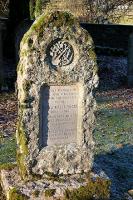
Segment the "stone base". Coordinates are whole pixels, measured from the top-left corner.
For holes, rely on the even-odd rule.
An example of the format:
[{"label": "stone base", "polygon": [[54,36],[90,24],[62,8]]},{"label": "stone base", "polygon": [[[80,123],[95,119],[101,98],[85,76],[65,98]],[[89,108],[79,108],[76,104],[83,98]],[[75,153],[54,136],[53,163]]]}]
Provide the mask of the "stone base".
[{"label": "stone base", "polygon": [[[18,169],[16,166],[14,169],[10,170],[1,170],[0,174],[1,178],[1,184],[7,200],[18,199],[22,199],[27,200],[25,199],[36,200],[62,200],[67,199],[66,196],[67,193],[68,197],[70,192],[78,190],[83,186],[82,191],[85,194],[82,196],[87,195],[86,193],[89,189],[89,183],[91,188],[92,188],[92,181],[95,186],[97,181],[102,190],[104,185],[104,194],[106,189],[107,193],[106,199],[109,199],[109,180],[108,178],[103,171],[99,171],[98,174],[92,172],[88,174],[78,174],[70,176],[53,177],[52,175],[46,175],[46,178],[41,180],[37,179],[37,177],[30,181],[26,182],[22,180],[19,174]],[[81,196],[81,192],[80,190],[80,194]],[[95,199],[99,199],[101,198],[97,198]]]}]

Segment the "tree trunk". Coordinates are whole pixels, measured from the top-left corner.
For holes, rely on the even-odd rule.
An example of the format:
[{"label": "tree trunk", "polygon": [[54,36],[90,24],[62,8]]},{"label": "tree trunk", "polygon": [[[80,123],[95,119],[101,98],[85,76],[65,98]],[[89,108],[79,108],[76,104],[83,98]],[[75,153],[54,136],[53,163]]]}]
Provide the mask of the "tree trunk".
[{"label": "tree trunk", "polygon": [[2,45],[2,33],[3,25],[0,21],[0,88],[1,90],[4,85],[4,75],[3,62],[3,53],[2,48],[3,50]]}]

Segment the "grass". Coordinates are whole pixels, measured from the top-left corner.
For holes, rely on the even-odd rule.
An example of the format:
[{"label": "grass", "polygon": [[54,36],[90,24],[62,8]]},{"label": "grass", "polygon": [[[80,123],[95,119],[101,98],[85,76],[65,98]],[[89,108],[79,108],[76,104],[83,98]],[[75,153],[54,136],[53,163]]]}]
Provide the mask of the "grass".
[{"label": "grass", "polygon": [[104,97],[97,98],[98,110],[96,114],[97,118],[96,128],[94,132],[94,138],[96,143],[95,148],[95,162],[99,167],[103,169],[112,182],[111,190],[112,190],[111,200],[123,200],[125,194],[128,190],[132,189],[133,177],[133,135],[132,137],[133,129],[133,109],[128,109],[122,105],[122,108],[121,106],[114,108],[113,107],[116,102],[120,100],[120,98],[110,96]]},{"label": "grass", "polygon": [[133,129],[133,113],[132,113],[127,110],[122,110],[108,109],[102,108],[104,109],[100,109],[97,113],[97,123],[96,128],[94,134],[94,138],[96,142],[96,146],[95,151],[96,154],[103,152],[107,152],[120,145],[133,144],[133,139],[132,135]]},{"label": "grass", "polygon": [[[120,96],[118,99],[117,95],[113,96],[109,96],[105,95],[97,98],[98,109],[96,115],[97,120],[96,127],[94,133],[94,138],[96,142],[96,146],[95,151],[96,154],[103,152],[107,152],[112,150],[112,148],[117,148],[115,147],[120,146],[128,144],[133,144],[133,139],[132,135],[133,129],[133,109],[129,111],[130,110],[123,106],[121,108],[121,106],[114,108],[110,106],[113,105],[120,101]],[[124,100],[123,103],[124,105]]]},{"label": "grass", "polygon": [[4,164],[11,163],[15,162],[16,160],[16,141],[14,137],[13,138],[3,139],[2,140],[0,143],[0,166]]}]

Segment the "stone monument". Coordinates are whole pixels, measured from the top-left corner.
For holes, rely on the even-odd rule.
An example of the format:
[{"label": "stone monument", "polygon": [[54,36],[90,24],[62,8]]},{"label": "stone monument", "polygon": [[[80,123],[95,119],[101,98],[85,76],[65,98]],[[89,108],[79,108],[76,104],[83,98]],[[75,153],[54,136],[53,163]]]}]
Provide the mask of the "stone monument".
[{"label": "stone monument", "polygon": [[93,149],[94,143],[92,138],[92,134],[94,119],[95,101],[92,95],[92,91],[97,84],[97,69],[92,39],[88,33],[82,29],[76,20],[70,14],[56,11],[53,15],[42,15],[33,25],[24,37],[21,44],[20,61],[18,68],[18,80],[19,118],[19,123],[17,131],[18,153],[18,163],[20,171],[23,177],[33,174],[44,176],[47,171],[54,174],[72,174],[86,172],[91,169],[93,161]]},{"label": "stone monument", "polygon": [[[18,148],[17,151],[17,167],[9,170],[1,170],[1,179],[2,185],[8,200],[16,199],[45,200],[58,200],[73,199],[73,195],[77,192],[77,199],[87,199],[91,196],[88,189],[90,181],[88,183],[88,172],[92,169],[93,159],[93,152],[94,144],[92,134],[94,123],[94,113],[96,104],[92,94],[94,87],[96,87],[98,82],[96,59],[94,49],[93,42],[88,32],[81,28],[77,20],[71,15],[66,12],[61,12],[58,11],[40,16],[31,27],[22,40],[20,49],[20,61],[18,67],[18,77],[17,81],[18,87],[19,113],[18,127],[16,135]],[[100,188],[103,180],[98,180]],[[108,187],[108,183],[106,189],[104,187],[104,194]]]}]

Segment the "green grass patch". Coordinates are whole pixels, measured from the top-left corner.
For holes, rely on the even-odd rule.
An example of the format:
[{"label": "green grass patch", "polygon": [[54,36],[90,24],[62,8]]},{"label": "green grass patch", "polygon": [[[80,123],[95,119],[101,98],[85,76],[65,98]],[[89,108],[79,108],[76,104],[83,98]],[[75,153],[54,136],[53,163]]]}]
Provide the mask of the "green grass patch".
[{"label": "green grass patch", "polygon": [[[133,112],[130,111],[125,109],[108,109],[106,106],[109,100],[107,98],[107,101],[102,99],[98,99],[97,103],[99,108],[96,114],[96,127],[94,133],[94,139],[96,143],[95,152],[96,154],[104,152],[108,152],[120,144],[123,145],[129,144],[133,144],[133,139],[132,135],[133,131]],[[117,99],[113,100],[116,101],[116,100]]]},{"label": "green grass patch", "polygon": [[16,139],[14,138],[9,138],[7,139],[3,139],[2,143],[1,141],[0,144],[0,165],[3,165],[8,163],[12,163],[16,162],[16,147],[17,147],[16,143]]}]

